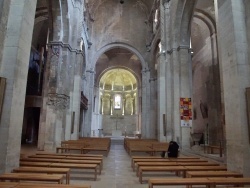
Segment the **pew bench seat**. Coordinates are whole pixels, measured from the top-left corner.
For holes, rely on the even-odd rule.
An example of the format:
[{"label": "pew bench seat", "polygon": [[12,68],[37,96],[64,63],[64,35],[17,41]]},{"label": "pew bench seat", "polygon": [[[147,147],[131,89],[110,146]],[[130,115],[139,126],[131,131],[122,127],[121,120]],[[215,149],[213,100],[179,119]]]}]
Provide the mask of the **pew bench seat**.
[{"label": "pew bench seat", "polygon": [[140,162],[136,163],[137,167],[137,177],[139,173],[139,168],[142,166],[219,166],[219,164],[218,163],[208,162],[177,162],[168,161],[164,162]]},{"label": "pew bench seat", "polygon": [[224,166],[143,166],[139,167],[139,180],[141,184],[142,182],[142,177],[144,172],[174,172],[177,174],[178,174],[182,173],[184,178],[186,177],[186,172],[189,171],[225,171],[228,169]]},{"label": "pew bench seat", "polygon": [[70,182],[70,168],[57,168],[41,167],[20,167],[13,169],[12,172],[17,173],[39,173],[56,174],[64,174],[66,178],[66,184],[69,184]]},{"label": "pew bench seat", "polygon": [[186,172],[186,176],[187,178],[202,177],[243,177],[243,174],[235,172],[227,171],[188,171]]},{"label": "pew bench seat", "polygon": [[189,187],[193,185],[204,185],[207,187],[214,187],[217,185],[221,185],[240,186],[244,187],[244,185],[250,185],[250,178],[238,178],[222,177],[220,178],[153,178],[148,181],[149,188],[153,188],[153,186],[174,186],[185,185]]},{"label": "pew bench seat", "polygon": [[207,160],[199,159],[193,159],[177,158],[162,158],[148,159],[142,158],[144,159],[133,159],[132,162],[132,167],[134,171],[135,167],[135,164],[138,162],[164,162],[168,161],[171,162],[169,161],[176,162],[198,162],[196,163],[201,162],[208,162]]},{"label": "pew bench seat", "polygon": [[16,182],[0,182],[0,188],[52,188],[50,187],[57,188],[91,188],[91,186],[89,185],[74,185],[58,184],[49,184],[45,183],[47,184],[39,183],[32,183]]},{"label": "pew bench seat", "polygon": [[97,180],[97,171],[98,165],[96,164],[85,164],[69,163],[48,163],[44,162],[46,163],[40,162],[28,162],[20,161],[20,166],[34,166],[43,167],[60,168],[66,168],[75,169],[79,169],[83,170],[88,169],[94,170],[94,180]]},{"label": "pew bench seat", "polygon": [[41,174],[23,173],[5,173],[0,175],[0,181],[35,181],[50,182],[54,182],[60,184],[62,184],[63,180],[63,175],[57,175]]}]

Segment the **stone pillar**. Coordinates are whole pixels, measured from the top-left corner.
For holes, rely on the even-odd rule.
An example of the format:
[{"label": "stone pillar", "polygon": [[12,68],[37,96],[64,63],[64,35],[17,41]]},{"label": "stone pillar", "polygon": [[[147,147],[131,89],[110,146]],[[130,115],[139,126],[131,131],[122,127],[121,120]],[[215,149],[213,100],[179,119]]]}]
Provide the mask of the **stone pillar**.
[{"label": "stone pillar", "polygon": [[[87,96],[87,97],[89,101],[88,111],[87,109],[86,114],[86,118],[84,123],[84,127],[82,136],[87,137],[89,137],[91,135],[91,131],[92,123],[95,123],[92,120],[93,112],[93,108],[94,108],[93,104],[94,88],[94,82],[95,72],[91,69],[90,69],[86,71],[87,81],[86,83],[89,83],[89,85],[84,87],[88,91]],[[95,127],[95,125],[92,126]]]},{"label": "stone pillar", "polygon": [[[192,71],[191,56],[191,52],[189,46],[180,46],[178,49],[179,53],[180,63],[180,74],[179,72],[180,80],[180,97],[183,98],[191,98],[192,94]],[[180,142],[183,148],[187,148],[190,147],[190,129],[192,126],[190,123],[189,127],[181,127],[179,122],[180,130]],[[179,113],[179,118],[180,120],[180,102],[177,104],[174,105],[178,105],[178,110],[179,108],[178,115]]]},{"label": "stone pillar", "polygon": [[125,113],[125,109],[126,99],[123,98],[122,101],[123,105],[122,103],[122,115],[126,114]]},{"label": "stone pillar", "polygon": [[113,113],[113,98],[111,98],[110,101],[110,114],[112,117]]},{"label": "stone pillar", "polygon": [[157,105],[157,79],[155,78],[150,78],[149,82],[150,82],[150,112],[151,112],[150,115],[150,128],[151,138],[157,138],[158,132],[156,134],[157,124],[157,116],[158,112]]},{"label": "stone pillar", "polygon": [[104,113],[103,112],[103,97],[101,97],[100,100],[101,100],[100,105],[100,112],[103,116]]},{"label": "stone pillar", "polygon": [[[158,97],[160,107],[161,112],[159,112],[161,124],[163,127],[163,119],[163,114],[166,114],[166,138],[164,138],[162,134],[162,140],[167,140],[168,142],[174,139],[174,134],[173,113],[172,115],[173,109],[173,91],[172,93],[173,87],[172,78],[173,74],[172,59],[172,55],[173,49],[171,49],[171,45],[170,44],[171,40],[170,33],[170,28],[169,26],[171,22],[170,17],[170,13],[169,2],[165,0],[162,0],[161,12],[165,13],[161,15],[161,25],[162,31],[161,29],[162,38],[161,42],[162,46],[162,52],[160,58],[159,70],[158,73],[161,78],[158,78],[158,81],[162,83],[161,85],[159,83],[159,89],[158,93],[160,93]],[[166,104],[164,105],[160,105],[161,104]]]},{"label": "stone pillar", "polygon": [[[70,139],[78,139],[79,137],[79,130],[80,112],[81,94],[81,67],[84,61],[84,54],[81,52],[77,52],[76,55],[76,59],[75,63],[73,60],[72,65],[72,68],[71,68],[73,72],[74,78],[72,79],[74,87],[73,86],[72,97],[72,106],[71,108],[74,113],[75,111],[75,118],[73,122],[74,122],[74,131],[71,135]],[[76,54],[71,54],[74,55]],[[74,59],[70,59],[72,60]]]},{"label": "stone pillar", "polygon": [[[171,58],[170,62],[171,78],[171,85],[166,88],[167,90],[167,96],[170,92],[171,102],[168,99],[167,102],[167,114],[170,113],[171,115],[171,126],[172,136],[171,134],[172,139],[170,140],[178,141],[176,142],[180,143],[181,132],[180,127],[180,114],[179,109],[180,97],[180,71],[179,54],[177,50],[178,49],[172,49],[172,53],[170,54]],[[169,101],[170,103],[170,104],[168,103]]]},{"label": "stone pillar", "polygon": [[48,51],[47,62],[46,68],[45,75],[43,94],[43,103],[41,111],[39,130],[38,148],[41,150],[54,150],[56,146],[60,145],[62,140],[66,139],[70,139],[71,135],[71,125],[73,116],[73,99],[74,79],[73,75],[74,71],[73,65],[69,59],[74,60],[70,51],[69,46],[59,41],[57,42],[51,42],[50,47]]},{"label": "stone pillar", "polygon": [[155,138],[151,135],[150,128],[151,124],[150,123],[150,116],[149,114],[151,113],[150,108],[150,83],[149,85],[150,73],[148,69],[142,71],[142,107],[141,123],[141,127],[142,137],[145,138]]},{"label": "stone pillar", "polygon": [[134,113],[134,100],[135,100],[132,96],[131,101],[131,115],[135,114]]},{"label": "stone pillar", "polygon": [[[160,54],[157,59],[158,63],[157,70],[158,74],[156,75],[158,76],[157,81],[157,99],[158,105],[157,103],[158,109],[157,117],[158,123],[157,121],[158,136],[158,140],[162,142],[166,141],[166,137],[164,135],[164,131],[163,126],[167,126],[167,124],[163,125],[163,117],[165,113],[165,118],[166,116],[166,105],[162,105],[162,104],[166,104],[166,90],[165,83],[166,85],[165,76],[166,73],[165,68],[165,63],[164,58],[165,60],[165,54]],[[168,120],[167,119],[167,118],[164,119]],[[167,133],[168,135],[168,130]]]},{"label": "stone pillar", "polygon": [[20,154],[21,138],[23,119],[25,99],[27,78],[29,58],[31,46],[32,35],[34,24],[36,6],[37,0],[3,0],[1,6],[4,6],[0,10],[4,10],[0,14],[1,23],[0,36],[0,76],[6,78],[6,85],[1,117],[0,130],[0,139],[1,137],[0,147],[1,151],[0,156],[0,173],[9,172],[14,168],[19,166],[19,158]]},{"label": "stone pillar", "polygon": [[245,7],[249,5],[249,1],[237,0],[238,1],[230,0],[216,0],[215,3],[218,38],[219,52],[219,61],[222,75],[225,107],[226,150],[227,166],[228,170],[233,171],[237,171],[243,173],[246,177],[250,176],[250,165],[249,161],[250,155],[250,150],[248,130],[248,122],[246,110],[246,105],[245,88],[250,86],[250,70],[248,50],[249,46],[249,42],[247,39],[248,31],[246,27],[246,21],[247,16]]}]

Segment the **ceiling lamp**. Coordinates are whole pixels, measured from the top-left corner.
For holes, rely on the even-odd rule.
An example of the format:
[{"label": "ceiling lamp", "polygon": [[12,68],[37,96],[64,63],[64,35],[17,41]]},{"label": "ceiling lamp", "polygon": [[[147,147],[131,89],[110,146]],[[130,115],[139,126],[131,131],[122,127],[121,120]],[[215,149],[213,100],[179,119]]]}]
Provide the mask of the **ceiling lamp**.
[{"label": "ceiling lamp", "polygon": [[124,0],[120,0],[120,4],[124,4]]}]

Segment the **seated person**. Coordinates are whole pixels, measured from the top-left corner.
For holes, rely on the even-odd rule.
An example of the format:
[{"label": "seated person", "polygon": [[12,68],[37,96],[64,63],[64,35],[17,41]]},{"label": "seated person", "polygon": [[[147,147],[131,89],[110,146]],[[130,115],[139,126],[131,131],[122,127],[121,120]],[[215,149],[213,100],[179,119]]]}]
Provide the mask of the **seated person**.
[{"label": "seated person", "polygon": [[177,158],[178,156],[179,146],[175,141],[171,141],[169,144],[168,151],[167,150],[168,156],[168,157]]}]

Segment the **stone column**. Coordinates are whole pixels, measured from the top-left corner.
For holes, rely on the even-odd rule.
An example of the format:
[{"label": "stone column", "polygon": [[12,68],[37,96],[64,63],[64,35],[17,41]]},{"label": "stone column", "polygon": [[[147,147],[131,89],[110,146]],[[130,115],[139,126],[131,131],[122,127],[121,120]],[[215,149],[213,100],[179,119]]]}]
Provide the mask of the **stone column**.
[{"label": "stone column", "polygon": [[[93,108],[94,108],[93,104],[94,88],[94,83],[95,71],[94,71],[91,69],[90,69],[86,71],[87,82],[85,82],[89,84],[90,85],[86,85],[85,88],[87,95],[86,97],[88,98],[89,102],[88,110],[86,112],[86,118],[84,124],[83,135],[81,136],[88,137],[91,135],[91,131],[92,123],[95,123],[92,120],[93,112]],[[94,124],[93,127],[95,126]]]},{"label": "stone column", "polygon": [[157,78],[150,78],[149,83],[150,81],[150,104],[151,102],[150,107],[150,128],[151,138],[156,138],[157,136],[156,130],[157,126],[157,116],[158,112],[157,105]]},{"label": "stone column", "polygon": [[103,114],[103,97],[101,97],[100,100],[100,114],[104,115]]},{"label": "stone column", "polygon": [[171,84],[167,86],[167,95],[170,95],[170,99],[172,100],[167,100],[167,113],[171,114],[170,117],[172,121],[171,122],[171,132],[172,132],[171,136],[171,140],[178,141],[176,142],[180,143],[180,134],[181,136],[180,129],[180,114],[179,110],[180,96],[180,66],[178,54],[177,49],[172,49],[172,51],[170,55],[170,63],[169,61],[171,73],[169,76],[171,75]]},{"label": "stone column", "polygon": [[[166,114],[166,136],[164,139],[163,134],[163,128],[160,129],[162,129],[161,138],[164,142],[164,140],[170,141],[174,139],[174,134],[173,113],[172,115],[173,109],[173,94],[172,89],[173,91],[172,80],[173,73],[172,60],[172,55],[173,49],[171,49],[171,45],[170,44],[171,40],[170,33],[170,23],[171,25],[169,1],[165,0],[162,0],[163,7],[162,5],[161,8],[161,12],[164,14],[161,14],[161,25],[162,31],[161,29],[162,38],[161,42],[163,51],[160,56],[160,61],[158,75],[161,78],[158,78],[159,86],[160,87],[158,91],[159,95],[158,94],[158,99],[161,113],[160,111],[159,114],[161,117],[158,118],[161,123],[160,122],[159,126],[163,127],[163,114]],[[160,105],[161,104],[166,104],[164,105]]]},{"label": "stone column", "polygon": [[110,101],[110,114],[112,117],[113,113],[113,98],[111,98]]},{"label": "stone column", "polygon": [[[180,97],[183,98],[191,98],[192,94],[192,72],[191,55],[191,51],[189,47],[190,46],[180,46],[178,49],[180,61]],[[181,127],[179,122],[178,126],[179,124],[180,128],[180,142],[182,146],[182,147],[186,148],[190,147],[190,131],[192,126],[190,123],[189,127]],[[178,105],[178,109],[180,109],[180,101],[179,103],[174,105]],[[180,110],[178,110],[179,118],[180,120]]]},{"label": "stone column", "polygon": [[80,112],[81,94],[81,80],[82,82],[81,75],[81,67],[84,61],[84,55],[83,53],[79,51],[79,52],[71,54],[74,56],[76,55],[75,61],[73,61],[73,58],[71,59],[72,63],[72,67],[69,69],[72,69],[74,77],[72,80],[74,86],[72,92],[72,106],[71,108],[74,113],[75,111],[74,127],[74,131],[71,135],[70,139],[78,139],[79,137],[79,130]]},{"label": "stone column", "polygon": [[0,173],[9,172],[14,168],[19,166],[19,158],[20,154],[21,138],[23,119],[25,99],[27,78],[29,58],[31,46],[32,34],[34,22],[36,6],[37,0],[5,0],[1,1],[3,8],[0,14],[1,23],[0,36],[0,76],[6,78],[6,84],[3,104],[2,109],[0,128],[0,139],[1,137],[0,147],[1,151],[0,156]]},{"label": "stone column", "polygon": [[151,113],[150,108],[150,86],[149,84],[150,74],[149,70],[145,69],[147,70],[142,70],[142,106],[141,124],[141,129],[142,137],[145,138],[153,138],[150,136],[152,136],[150,132],[150,116],[149,114]]},{"label": "stone column", "polygon": [[[166,118],[166,105],[162,105],[162,104],[166,104],[166,89],[165,84],[166,86],[166,82],[165,73],[166,75],[165,67],[165,63],[164,58],[165,60],[165,54],[160,54],[157,59],[158,63],[157,70],[158,74],[156,75],[158,76],[157,81],[157,99],[158,105],[157,103],[158,109],[157,120],[158,138],[158,140],[162,142],[166,141],[166,137],[164,135],[164,131],[163,126],[167,126],[167,124],[163,125],[163,115],[164,113]],[[168,135],[168,130],[167,133]]]},{"label": "stone column", "polygon": [[57,42],[51,42],[49,45],[45,75],[43,94],[43,103],[41,111],[39,130],[38,148],[41,150],[54,150],[56,146],[60,145],[62,140],[66,139],[70,139],[71,135],[71,124],[73,116],[72,114],[73,112],[72,108],[73,104],[73,92],[74,81],[73,74],[74,70],[72,70],[74,65],[69,62],[67,58],[73,59],[70,49],[68,45],[59,41]]},{"label": "stone column", "polygon": [[122,103],[122,115],[124,115],[125,111],[125,105],[126,99],[123,98],[122,101],[123,105]]},{"label": "stone column", "polygon": [[134,98],[132,96],[131,101],[131,115],[135,114],[134,113]]},{"label": "stone column", "polygon": [[245,88],[250,86],[250,68],[248,51],[249,45],[249,40],[247,40],[248,31],[246,27],[246,20],[249,15],[246,15],[247,11],[245,7],[249,6],[249,1],[237,0],[238,1],[228,0],[216,0],[215,3],[216,17],[218,37],[219,57],[220,66],[222,75],[225,109],[226,148],[227,166],[228,170],[241,172],[246,177],[250,176],[250,165],[249,161],[250,155],[250,150],[248,128],[249,130],[246,109],[246,103]]}]

